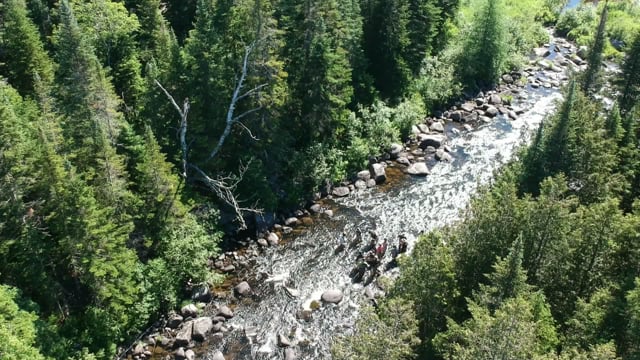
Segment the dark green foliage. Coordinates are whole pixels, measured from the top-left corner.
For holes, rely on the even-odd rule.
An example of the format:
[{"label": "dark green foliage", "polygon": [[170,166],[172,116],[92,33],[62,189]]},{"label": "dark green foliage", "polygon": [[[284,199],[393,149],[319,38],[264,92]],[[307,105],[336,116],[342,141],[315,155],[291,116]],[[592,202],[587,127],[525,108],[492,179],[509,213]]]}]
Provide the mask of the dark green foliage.
[{"label": "dark green foliage", "polygon": [[53,63],[49,56],[43,48],[37,28],[28,16],[25,0],[9,0],[0,4],[0,19],[4,20],[0,24],[0,74],[8,79],[9,83],[24,96],[35,94],[36,76],[46,85],[51,85],[53,80]]},{"label": "dark green foliage", "polygon": [[622,66],[622,73],[617,81],[620,93],[619,101],[621,112],[625,114],[631,111],[632,108],[637,104],[640,97],[640,32],[638,32],[634,38],[633,42],[629,48]]},{"label": "dark green foliage", "polygon": [[36,338],[36,330],[35,323],[38,315],[21,309],[18,304],[19,300],[18,293],[15,289],[4,285],[0,285],[0,353],[3,359],[10,360],[18,360],[27,358],[37,360],[46,359],[34,345]]},{"label": "dark green foliage", "polygon": [[608,1],[606,1],[601,13],[599,25],[592,44],[591,44],[587,61],[587,68],[582,76],[581,88],[584,93],[588,94],[592,94],[598,91],[601,86],[600,73],[602,65],[603,51],[605,45],[606,35],[606,25],[608,10]]},{"label": "dark green foliage", "polygon": [[504,70],[505,60],[507,55],[506,32],[504,21],[504,7],[503,0],[486,0],[482,5],[465,35],[465,43],[463,47],[463,53],[459,61],[458,68],[463,80],[469,85],[490,85],[496,83]]}]

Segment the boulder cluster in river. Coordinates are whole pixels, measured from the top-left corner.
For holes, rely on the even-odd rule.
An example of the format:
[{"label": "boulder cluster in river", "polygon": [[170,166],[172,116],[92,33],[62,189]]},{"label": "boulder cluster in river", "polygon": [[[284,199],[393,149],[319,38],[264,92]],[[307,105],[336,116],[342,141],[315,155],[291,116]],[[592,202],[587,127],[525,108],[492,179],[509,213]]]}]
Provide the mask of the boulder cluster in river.
[{"label": "boulder cluster in river", "polygon": [[[386,183],[388,166],[398,167],[408,174],[415,176],[426,176],[430,174],[429,161],[453,162],[452,150],[447,144],[447,134],[457,135],[492,121],[498,115],[514,120],[528,109],[512,105],[518,100],[526,100],[529,89],[546,88],[559,88],[567,79],[567,72],[583,70],[586,65],[580,50],[562,38],[553,38],[554,44],[535,49],[528,67],[502,75],[500,84],[493,90],[468,96],[448,110],[426,118],[420,123],[413,126],[410,138],[403,144],[393,144],[379,157],[371,158],[369,168],[359,172],[349,181],[345,181],[334,187],[325,189],[323,196],[339,198]],[[248,277],[255,258],[261,254],[261,249],[279,245],[284,236],[293,232],[295,227],[312,224],[314,216],[332,217],[334,212],[321,201],[322,197],[319,193],[314,203],[307,209],[296,211],[259,233],[255,240],[249,239],[238,241],[244,246],[241,251],[226,252],[211,262],[211,266],[224,273],[232,274],[239,280],[233,289],[233,295],[213,295],[207,286],[194,286],[192,299],[196,302],[186,305],[178,312],[170,314],[161,326],[132,347],[128,354],[130,359],[148,359],[155,353],[162,354],[168,359],[194,359],[197,355],[193,350],[198,343],[206,340],[213,345],[221,343],[225,333],[232,330],[226,326],[226,321],[235,315],[228,305],[211,304],[212,299],[227,301],[229,296],[235,296],[236,300],[252,296],[252,289],[248,282],[240,280]],[[284,334],[273,334],[279,347],[284,348],[285,359],[297,359],[296,342]],[[319,300],[327,304],[339,304],[345,295],[339,289],[326,289]],[[323,305],[315,300],[302,307],[296,316],[302,321],[313,321],[312,312]],[[217,360],[225,359],[221,351],[209,353],[209,358]],[[284,288],[292,298],[300,296],[297,289]],[[254,332],[251,328],[244,328],[245,336],[251,337]],[[205,306],[210,316],[199,316]],[[367,296],[373,298],[373,293]]]}]

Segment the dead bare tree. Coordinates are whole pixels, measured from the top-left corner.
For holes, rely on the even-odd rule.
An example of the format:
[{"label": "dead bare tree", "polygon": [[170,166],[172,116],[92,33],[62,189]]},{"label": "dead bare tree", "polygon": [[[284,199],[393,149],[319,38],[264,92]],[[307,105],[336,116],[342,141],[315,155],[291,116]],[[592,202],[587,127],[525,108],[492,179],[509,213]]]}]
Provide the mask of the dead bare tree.
[{"label": "dead bare tree", "polygon": [[[188,98],[183,101],[183,107],[179,106],[172,95],[163,87],[159,81],[154,80],[156,85],[163,91],[180,116],[180,125],[178,129],[178,136],[181,150],[182,176],[187,181],[190,177],[190,170],[197,175],[198,180],[205,184],[220,200],[233,208],[241,230],[246,228],[243,214],[248,212],[261,214],[262,210],[255,206],[243,207],[236,194],[236,190],[244,175],[249,168],[250,164],[241,164],[237,175],[233,176],[229,175],[212,177],[195,164],[190,162],[188,158],[189,146],[187,141],[188,117],[190,106]],[[253,140],[258,140],[247,127],[240,121],[245,117],[260,110],[262,106],[258,106],[235,116],[236,107],[241,100],[258,94],[260,90],[269,85],[265,83],[258,85],[243,93],[244,84],[249,70],[249,58],[255,46],[255,42],[245,48],[240,75],[237,79],[227,112],[225,122],[225,127],[216,145],[211,151],[205,162],[211,162],[220,151],[235,124],[239,125]]]}]

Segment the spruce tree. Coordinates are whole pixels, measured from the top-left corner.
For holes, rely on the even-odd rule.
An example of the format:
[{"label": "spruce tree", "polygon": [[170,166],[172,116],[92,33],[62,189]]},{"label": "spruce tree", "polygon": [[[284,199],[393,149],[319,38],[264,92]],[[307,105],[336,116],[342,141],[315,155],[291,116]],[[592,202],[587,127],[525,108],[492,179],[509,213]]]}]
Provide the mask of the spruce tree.
[{"label": "spruce tree", "polygon": [[53,63],[44,49],[40,36],[36,27],[28,16],[25,0],[8,0],[0,5],[0,18],[4,21],[0,22],[0,74],[6,77],[11,85],[25,96],[35,94],[35,78],[39,77],[44,84],[52,84],[53,78]]},{"label": "spruce tree", "polygon": [[620,94],[619,98],[620,110],[623,114],[629,113],[633,107],[637,104],[640,97],[640,30],[635,36],[631,45],[627,51],[622,67],[622,72],[617,81]]},{"label": "spruce tree", "polygon": [[599,24],[592,44],[591,45],[587,60],[587,68],[582,76],[581,87],[582,91],[586,94],[592,94],[598,91],[600,87],[600,75],[602,64],[603,51],[606,39],[606,24],[608,12],[608,1],[606,0],[601,13]]}]

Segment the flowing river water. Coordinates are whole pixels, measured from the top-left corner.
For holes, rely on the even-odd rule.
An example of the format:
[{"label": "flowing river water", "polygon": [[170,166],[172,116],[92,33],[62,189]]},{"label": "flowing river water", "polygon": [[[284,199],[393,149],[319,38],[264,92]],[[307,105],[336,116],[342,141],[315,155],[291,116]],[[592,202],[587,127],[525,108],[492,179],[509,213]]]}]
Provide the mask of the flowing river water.
[{"label": "flowing river water", "polygon": [[[526,86],[526,99],[514,100],[514,107],[528,109],[514,121],[501,115],[471,131],[462,131],[450,124],[445,128],[454,161],[450,163],[431,163],[431,175],[423,178],[409,177],[393,166],[387,167],[387,175],[393,179],[389,185],[358,191],[345,198],[325,201],[324,205],[333,209],[336,214],[331,218],[322,215],[314,216],[314,222],[302,232],[285,238],[280,246],[268,248],[258,257],[248,280],[255,296],[241,301],[227,325],[231,329],[222,342],[208,342],[200,358],[209,360],[218,349],[225,353],[227,359],[285,359],[284,351],[277,344],[277,334],[285,335],[294,344],[298,359],[331,359],[330,346],[334,335],[349,333],[353,328],[360,307],[377,287],[375,282],[366,286],[352,283],[349,273],[355,264],[358,248],[334,254],[337,239],[344,230],[350,238],[358,228],[364,231],[362,246],[370,239],[367,230],[375,230],[381,239],[390,239],[390,247],[397,244],[397,234],[406,233],[410,251],[420,232],[426,232],[457,220],[480,184],[485,184],[491,180],[495,170],[511,159],[519,147],[528,142],[540,122],[554,109],[556,102],[561,96],[557,89]],[[344,299],[338,304],[325,304],[312,312],[311,319],[299,319],[300,310],[315,306],[322,293],[330,288],[343,291]],[[393,267],[382,276],[397,276],[398,269]],[[555,46],[551,43],[549,59],[555,57]],[[391,260],[391,251],[387,251],[385,262]]]}]

